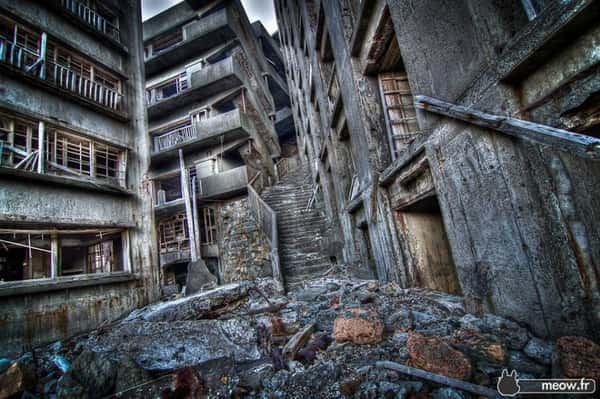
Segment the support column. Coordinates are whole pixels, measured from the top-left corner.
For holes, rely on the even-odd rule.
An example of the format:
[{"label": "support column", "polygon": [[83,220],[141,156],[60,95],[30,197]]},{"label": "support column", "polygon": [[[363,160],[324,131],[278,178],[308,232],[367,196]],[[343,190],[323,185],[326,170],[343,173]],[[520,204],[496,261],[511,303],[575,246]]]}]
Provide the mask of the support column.
[{"label": "support column", "polygon": [[196,237],[194,225],[195,225],[194,216],[192,205],[189,183],[189,173],[185,165],[183,151],[179,148],[179,157],[182,192],[186,210],[186,216],[188,228],[188,236],[190,244],[190,250],[191,260],[194,262],[199,259],[199,252],[196,243]]},{"label": "support column", "polygon": [[45,123],[41,120],[38,125],[38,154],[37,173],[44,174],[45,172]]},{"label": "support column", "polygon": [[51,234],[51,269],[50,278],[57,278],[60,273],[60,269],[59,238],[57,234]]}]

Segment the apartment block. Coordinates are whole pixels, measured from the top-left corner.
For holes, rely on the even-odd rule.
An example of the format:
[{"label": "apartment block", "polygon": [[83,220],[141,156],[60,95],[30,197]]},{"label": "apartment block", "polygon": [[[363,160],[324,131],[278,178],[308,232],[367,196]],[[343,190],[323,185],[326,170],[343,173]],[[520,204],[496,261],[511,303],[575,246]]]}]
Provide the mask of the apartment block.
[{"label": "apartment block", "polygon": [[326,210],[331,256],[341,259],[355,276],[373,278],[407,287],[426,287],[464,296],[469,312],[495,312],[528,325],[540,336],[585,335],[597,338],[600,324],[599,276],[600,242],[598,192],[600,185],[598,99],[600,91],[597,53],[599,4],[593,1],[520,1],[276,0],[276,10],[300,158],[309,167],[319,207]]},{"label": "apartment block", "polygon": [[[272,252],[273,231],[261,219],[270,213],[260,211],[260,192],[278,179],[276,163],[284,155],[294,154],[295,132],[290,109],[283,64],[277,40],[270,36],[259,22],[250,23],[239,1],[190,1],[179,3],[143,23],[147,110],[149,123],[147,135],[152,144],[150,154],[154,212],[162,284],[174,293],[186,286],[190,263],[202,259],[218,284],[273,275],[278,267],[277,255]],[[290,144],[283,148],[288,152],[283,154],[279,139]]]},{"label": "apartment block", "polygon": [[149,162],[147,155],[150,144],[145,118],[142,34],[139,1],[56,0],[38,1],[0,1],[0,306],[1,312],[0,353],[17,353],[25,348],[87,330],[157,298],[159,293],[158,284],[156,240],[153,228],[151,185],[147,177]]}]

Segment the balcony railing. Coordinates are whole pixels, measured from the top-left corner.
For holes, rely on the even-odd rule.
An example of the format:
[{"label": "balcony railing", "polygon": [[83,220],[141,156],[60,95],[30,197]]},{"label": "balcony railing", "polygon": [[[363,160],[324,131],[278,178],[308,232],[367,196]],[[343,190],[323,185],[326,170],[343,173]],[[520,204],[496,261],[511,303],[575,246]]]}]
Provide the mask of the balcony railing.
[{"label": "balcony railing", "polygon": [[63,7],[78,17],[91,27],[120,43],[120,31],[115,25],[109,22],[95,11],[80,2],[76,0],[61,0],[60,2]]},{"label": "balcony railing", "polygon": [[155,137],[155,147],[156,151],[161,151],[175,146],[182,143],[193,139],[197,137],[196,129],[195,125],[189,124],[191,125],[184,126],[163,134],[159,136]]},{"label": "balcony railing", "polygon": [[[122,95],[113,89],[82,76],[77,72],[69,68],[44,59],[42,52],[38,53],[23,47],[0,36],[0,62],[8,64],[21,70],[28,74],[49,82],[58,87],[72,92],[82,97],[90,100],[105,107],[118,111],[122,110]],[[46,40],[42,38],[42,43]],[[44,42],[42,48],[46,46]]]}]

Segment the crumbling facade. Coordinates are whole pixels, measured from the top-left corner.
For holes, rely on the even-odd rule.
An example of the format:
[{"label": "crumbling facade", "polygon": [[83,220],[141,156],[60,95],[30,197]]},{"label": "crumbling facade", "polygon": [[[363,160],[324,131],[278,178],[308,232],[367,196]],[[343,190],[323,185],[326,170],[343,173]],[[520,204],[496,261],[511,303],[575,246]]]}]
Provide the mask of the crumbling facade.
[{"label": "crumbling facade", "polygon": [[575,333],[597,337],[600,318],[599,278],[600,234],[598,227],[599,148],[598,131],[598,31],[599,3],[591,1],[413,1],[381,0],[361,1],[277,0],[275,4],[301,160],[312,169],[312,178],[327,213],[337,254],[355,274],[399,283],[406,287],[421,286],[463,295],[471,311],[488,310],[526,323],[541,337]]},{"label": "crumbling facade", "polygon": [[145,118],[140,1],[57,0],[53,1],[1,1],[0,6],[0,279],[0,353],[17,353],[28,347],[83,331],[156,299],[159,293],[154,230],[150,185],[147,178],[149,141]]},{"label": "crumbling facade", "polygon": [[174,292],[189,284],[190,263],[202,259],[218,284],[273,275],[273,262],[269,237],[252,213],[257,211],[257,192],[277,179],[275,163],[281,156],[280,137],[295,140],[283,65],[278,44],[259,22],[250,24],[239,1],[188,1],[176,5],[144,22],[144,40],[147,105],[150,137],[152,142],[150,175],[154,188],[154,209],[159,250],[159,259],[164,285]]}]

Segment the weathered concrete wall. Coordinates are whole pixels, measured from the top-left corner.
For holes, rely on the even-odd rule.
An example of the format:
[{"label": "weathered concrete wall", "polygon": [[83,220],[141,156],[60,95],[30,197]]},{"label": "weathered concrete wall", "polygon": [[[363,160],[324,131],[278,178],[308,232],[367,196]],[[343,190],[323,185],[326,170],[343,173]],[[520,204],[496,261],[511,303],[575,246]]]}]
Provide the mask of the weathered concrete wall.
[{"label": "weathered concrete wall", "polygon": [[[597,57],[599,4],[589,1],[549,2],[534,21],[528,21],[520,2],[373,0],[364,4],[364,20],[345,2],[276,2],[282,45],[302,161],[308,162],[324,188],[326,200],[333,204],[324,165],[331,165],[336,201],[329,216],[339,224],[346,262],[365,261],[361,239],[348,216],[349,207],[359,210],[367,227],[379,279],[400,281],[403,285],[436,285],[438,260],[452,254],[460,287],[455,282],[442,284],[446,289],[459,291],[493,311],[531,325],[537,334],[551,336],[574,333],[597,336],[600,315],[598,249],[599,231],[591,223],[597,212],[598,165],[562,151],[528,143],[499,133],[428,113],[418,112],[419,126],[428,138],[425,154],[430,170],[427,183],[420,177],[409,183],[392,178],[376,191],[373,184],[390,164],[380,104],[368,54],[377,42],[377,25],[387,4],[412,93],[434,97],[500,115],[511,115],[598,136],[599,128],[597,100],[600,84]],[[392,223],[396,209],[418,200],[427,188],[438,196],[444,228],[432,220],[404,220],[401,225]],[[346,141],[339,140],[327,98],[330,71],[335,65],[348,135]],[[441,229],[447,232],[449,247],[434,253],[418,244],[422,241],[438,242]],[[402,154],[405,165],[393,171],[400,177],[420,162],[412,148]],[[355,169],[359,179],[359,199],[347,198],[348,176]],[[320,105],[325,134],[319,137],[311,120],[316,102]],[[325,60],[319,40],[329,34],[332,60]],[[316,38],[317,14],[322,25],[320,36]],[[353,42],[357,29],[362,30],[357,43]],[[421,255],[429,253],[430,259],[425,263]]]},{"label": "weathered concrete wall", "polygon": [[266,238],[253,218],[248,209],[247,199],[243,198],[228,202],[220,206],[218,211],[220,227],[221,281],[225,283],[243,280],[250,280],[260,277],[273,276],[269,257],[270,247]]},{"label": "weathered concrete wall", "polygon": [[[2,104],[9,109],[24,110],[28,115],[56,120],[57,124],[81,130],[90,136],[128,147],[127,188],[132,195],[116,195],[30,180],[17,180],[4,177],[0,180],[0,220],[4,229],[18,226],[22,228],[54,228],[68,225],[70,229],[115,226],[127,227],[129,240],[128,257],[131,271],[121,283],[110,277],[87,276],[81,281],[94,277],[94,283],[83,287],[79,284],[58,285],[56,290],[0,296],[0,356],[10,353],[15,354],[24,346],[28,347],[59,339],[94,328],[103,322],[117,318],[125,312],[154,300],[158,297],[158,271],[155,235],[151,227],[154,223],[150,185],[146,177],[149,165],[150,138],[147,134],[145,105],[140,1],[132,0],[119,3],[120,12],[124,19],[121,24],[121,37],[129,52],[122,52],[97,35],[84,32],[62,15],[43,5],[27,1],[3,5],[17,10],[41,28],[56,32],[60,38],[93,58],[112,65],[129,78],[124,82],[125,106],[130,120],[122,121],[83,106],[75,99],[70,99],[41,87],[26,84],[18,77],[2,77]],[[32,280],[24,283],[25,293],[38,282]]]},{"label": "weathered concrete wall", "polygon": [[67,289],[43,293],[31,294],[0,298],[0,356],[16,356],[25,350],[56,340],[62,340],[81,332],[89,330],[108,320],[112,320],[137,307],[149,302],[153,297],[151,290],[143,286],[141,281]]},{"label": "weathered concrete wall", "polygon": [[[573,191],[582,182],[597,184],[598,165],[552,149],[540,147],[455,121],[423,115],[425,124],[438,127],[430,138],[427,150],[460,281],[465,294],[480,297],[491,310],[530,324],[541,335],[558,335],[575,332],[594,335],[598,321],[598,299],[597,295],[598,267],[594,261],[599,231],[585,221],[598,210],[592,192]],[[420,24],[425,19],[463,20],[462,25],[478,26],[481,22],[480,7],[467,12],[449,11],[427,2],[389,2],[412,86],[417,92],[448,100],[463,96],[467,104],[499,114],[519,112],[534,100],[554,91],[554,102],[561,98],[570,99],[572,95],[555,91],[566,81],[564,76],[590,69],[595,30],[586,33],[553,59],[537,60],[541,68],[520,82],[521,90],[516,90],[490,78],[496,65],[483,63],[484,49],[472,50],[482,42],[488,47],[494,40],[482,40],[469,34],[459,34],[443,24]],[[425,73],[424,63],[433,68],[442,67],[446,73]],[[517,57],[500,57],[498,64],[521,62]],[[462,79],[449,79],[448,74],[463,70]],[[446,52],[455,47],[461,51],[453,55]],[[550,118],[539,117],[540,122],[551,122]],[[458,67],[450,66],[456,60]]]}]

